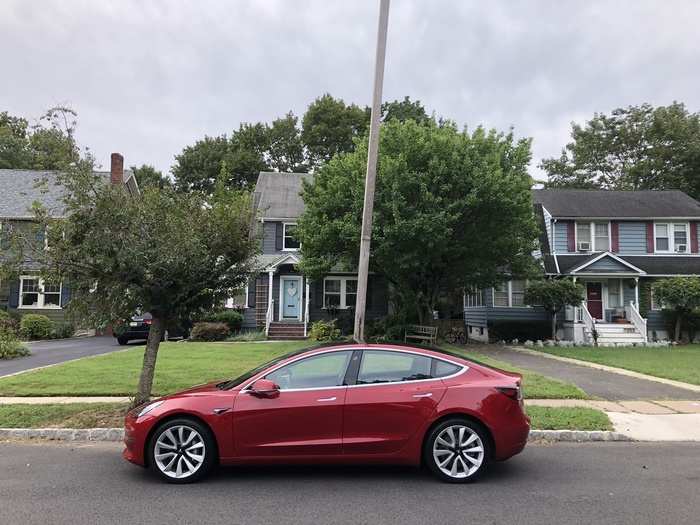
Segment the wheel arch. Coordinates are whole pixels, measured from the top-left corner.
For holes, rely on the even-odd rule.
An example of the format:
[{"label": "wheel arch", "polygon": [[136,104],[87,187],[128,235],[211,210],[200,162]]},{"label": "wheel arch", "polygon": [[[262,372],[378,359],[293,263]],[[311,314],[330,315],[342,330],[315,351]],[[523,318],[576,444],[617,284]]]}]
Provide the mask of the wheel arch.
[{"label": "wheel arch", "polygon": [[450,419],[460,419],[470,421],[477,424],[483,428],[486,433],[486,436],[489,442],[489,446],[490,454],[488,459],[491,460],[495,455],[496,450],[494,437],[492,432],[488,425],[480,418],[471,413],[463,412],[450,412],[442,415],[432,422],[426,430],[423,436],[421,444],[421,465],[424,461],[424,453],[427,440],[434,428],[443,422]]},{"label": "wheel arch", "polygon": [[144,457],[144,467],[150,467],[150,446],[153,436],[158,429],[170,421],[178,419],[188,419],[196,422],[207,429],[214,443],[214,448],[216,456],[216,461],[218,464],[219,458],[219,444],[215,433],[210,425],[201,417],[195,414],[188,412],[176,412],[167,415],[158,421],[149,431],[144,444],[143,459]]}]

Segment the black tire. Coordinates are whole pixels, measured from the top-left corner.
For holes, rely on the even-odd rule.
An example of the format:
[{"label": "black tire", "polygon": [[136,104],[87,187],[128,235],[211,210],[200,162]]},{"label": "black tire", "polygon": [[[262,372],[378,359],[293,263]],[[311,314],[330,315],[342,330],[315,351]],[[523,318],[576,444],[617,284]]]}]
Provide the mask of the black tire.
[{"label": "black tire", "polygon": [[128,338],[123,336],[120,336],[116,338],[119,345],[123,346],[128,344],[129,340]]},{"label": "black tire", "polygon": [[[451,483],[468,483],[477,480],[487,468],[492,451],[488,433],[482,425],[469,419],[455,417],[443,421],[431,429],[424,443],[423,456],[424,463],[438,479]],[[473,441],[463,447],[457,447],[457,452],[452,448],[438,444],[436,453],[436,441],[450,432],[450,427],[458,438],[460,428],[464,428],[464,444],[475,436]],[[454,475],[444,471],[452,468],[455,463],[458,463]],[[438,464],[436,457],[445,458],[445,462],[442,466]],[[478,448],[482,448],[481,452],[474,452]],[[460,441],[456,439],[453,443]]]},{"label": "black tire", "polygon": [[[216,442],[209,428],[196,420],[185,417],[170,420],[160,425],[152,435],[147,445],[146,456],[149,468],[164,481],[175,484],[182,484],[195,482],[205,477],[218,462]],[[180,428],[185,428],[195,432],[201,440],[202,447],[189,452],[182,448],[169,438],[167,434],[170,430],[170,436],[178,437]],[[204,457],[191,474],[176,477],[177,473],[175,466],[165,470],[162,467],[166,461],[175,460],[176,464],[181,462],[182,470],[189,470],[187,465],[194,465],[195,453]],[[169,454],[158,445],[160,437],[164,437],[165,443],[176,444],[178,452],[174,454],[176,458],[164,457],[160,462],[156,460],[156,446],[162,452],[161,456]],[[185,441],[189,439],[189,434],[184,434]],[[196,437],[189,443],[195,443]]]}]

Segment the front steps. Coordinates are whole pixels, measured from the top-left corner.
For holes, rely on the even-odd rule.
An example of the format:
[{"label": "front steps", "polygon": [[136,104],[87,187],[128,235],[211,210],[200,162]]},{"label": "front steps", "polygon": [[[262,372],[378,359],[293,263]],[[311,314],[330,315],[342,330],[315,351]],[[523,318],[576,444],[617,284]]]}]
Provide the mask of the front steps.
[{"label": "front steps", "polygon": [[306,339],[304,332],[304,327],[303,323],[297,322],[271,322],[269,328],[268,339],[273,340],[302,340]]},{"label": "front steps", "polygon": [[[644,343],[644,335],[640,333],[632,323],[612,323],[598,322],[594,325],[598,335],[598,345],[611,344],[627,344],[631,346],[636,343]],[[593,342],[592,334],[587,331],[586,335],[589,341]]]}]

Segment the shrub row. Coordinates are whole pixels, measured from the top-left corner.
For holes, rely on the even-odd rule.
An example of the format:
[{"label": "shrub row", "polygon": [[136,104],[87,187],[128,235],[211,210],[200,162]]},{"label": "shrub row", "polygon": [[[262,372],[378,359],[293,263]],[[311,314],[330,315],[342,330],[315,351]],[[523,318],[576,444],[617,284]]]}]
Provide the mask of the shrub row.
[{"label": "shrub row", "polygon": [[64,338],[71,337],[74,332],[74,327],[68,323],[55,323],[46,316],[38,314],[27,314],[21,317],[18,313],[0,310],[0,332],[9,333],[24,339],[32,340],[45,339]]}]

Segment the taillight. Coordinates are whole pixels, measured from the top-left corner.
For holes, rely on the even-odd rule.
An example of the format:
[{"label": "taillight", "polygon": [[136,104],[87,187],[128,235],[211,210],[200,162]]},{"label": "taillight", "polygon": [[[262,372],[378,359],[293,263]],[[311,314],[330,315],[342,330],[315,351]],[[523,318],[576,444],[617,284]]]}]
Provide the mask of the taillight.
[{"label": "taillight", "polygon": [[515,401],[519,401],[520,397],[520,389],[516,387],[497,387],[496,389],[508,397]]},{"label": "taillight", "polygon": [[148,319],[144,320],[144,322],[146,325],[151,325],[152,323],[152,319]]}]

